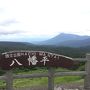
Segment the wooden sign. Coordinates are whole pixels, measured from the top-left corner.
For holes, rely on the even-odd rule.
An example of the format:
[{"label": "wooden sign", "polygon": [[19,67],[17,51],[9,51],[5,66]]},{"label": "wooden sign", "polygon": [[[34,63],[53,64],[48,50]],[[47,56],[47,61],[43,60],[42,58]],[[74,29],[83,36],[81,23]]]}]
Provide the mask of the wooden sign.
[{"label": "wooden sign", "polygon": [[36,67],[34,66],[39,67],[44,67],[42,66],[49,67],[58,67],[71,68],[73,66],[74,60],[73,62],[72,58],[61,55],[56,54],[42,51],[14,51],[10,52],[2,53],[0,56],[0,68],[4,69],[5,70],[9,70],[16,67]]}]

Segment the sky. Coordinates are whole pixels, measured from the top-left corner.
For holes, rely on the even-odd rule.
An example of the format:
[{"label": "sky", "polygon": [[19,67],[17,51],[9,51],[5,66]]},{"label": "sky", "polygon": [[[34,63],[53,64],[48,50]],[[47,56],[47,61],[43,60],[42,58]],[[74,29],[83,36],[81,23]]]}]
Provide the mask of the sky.
[{"label": "sky", "polygon": [[61,33],[66,33],[82,35],[89,35],[90,37],[90,0],[0,0],[0,41],[37,41],[46,40],[55,36]]}]

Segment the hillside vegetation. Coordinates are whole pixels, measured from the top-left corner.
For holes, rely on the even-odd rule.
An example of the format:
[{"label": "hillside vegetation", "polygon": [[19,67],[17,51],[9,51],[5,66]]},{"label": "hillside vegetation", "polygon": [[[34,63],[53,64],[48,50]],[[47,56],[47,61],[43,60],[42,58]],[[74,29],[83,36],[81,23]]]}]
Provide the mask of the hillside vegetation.
[{"label": "hillside vegetation", "polygon": [[2,42],[4,43],[0,42],[0,53],[11,51],[16,50],[31,50],[38,51],[36,50],[41,51],[45,51],[54,53],[61,54],[72,57],[85,57],[86,53],[89,53],[90,51],[90,46],[76,48],[68,47],[55,46],[49,45],[36,45],[28,43],[14,42]]}]

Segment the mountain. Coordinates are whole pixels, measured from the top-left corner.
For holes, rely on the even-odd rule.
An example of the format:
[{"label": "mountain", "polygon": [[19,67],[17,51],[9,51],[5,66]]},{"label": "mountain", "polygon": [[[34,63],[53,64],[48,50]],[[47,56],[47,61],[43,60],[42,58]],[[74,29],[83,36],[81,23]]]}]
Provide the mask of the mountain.
[{"label": "mountain", "polygon": [[13,47],[17,47],[24,46],[33,45],[33,44],[25,42],[16,42],[4,41],[0,41],[0,46],[7,47],[11,47],[9,46]]},{"label": "mountain", "polygon": [[81,47],[90,46],[90,38],[82,40],[77,40],[67,41],[59,43],[58,42],[58,46],[62,46],[73,47]]},{"label": "mountain", "polygon": [[[68,34],[62,33],[48,40],[41,42],[40,41],[37,45],[39,46],[40,44],[41,46],[44,45],[58,46],[71,47],[81,47],[90,46],[90,36],[81,36],[73,34]],[[37,46],[34,44],[26,42],[14,42],[4,41],[0,41],[0,47],[6,47],[6,48],[10,47],[17,48],[18,46],[18,49],[22,48],[23,50],[23,46],[25,48],[29,47],[28,46],[32,48]]]},{"label": "mountain", "polygon": [[62,46],[76,47],[78,47],[90,45],[90,41],[89,43],[90,39],[90,36],[81,36],[73,34],[68,34],[62,33],[58,35],[53,38],[50,39],[46,41],[41,42],[38,44],[45,45],[49,45]]}]

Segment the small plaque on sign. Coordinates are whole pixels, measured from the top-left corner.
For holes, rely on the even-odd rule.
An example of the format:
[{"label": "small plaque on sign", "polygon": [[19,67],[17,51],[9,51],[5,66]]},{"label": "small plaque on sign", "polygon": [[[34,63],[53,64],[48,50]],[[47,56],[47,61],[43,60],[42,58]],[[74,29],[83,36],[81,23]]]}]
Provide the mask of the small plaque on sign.
[{"label": "small plaque on sign", "polygon": [[30,67],[34,66],[39,67],[43,66],[48,67],[58,67],[71,68],[73,66],[74,62],[72,59],[72,58],[61,55],[56,54],[42,51],[14,51],[10,52],[2,53],[0,56],[0,66],[2,69],[9,70],[16,67],[23,67],[21,66],[26,67]]}]

